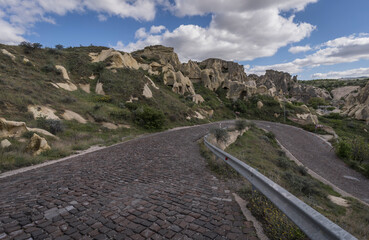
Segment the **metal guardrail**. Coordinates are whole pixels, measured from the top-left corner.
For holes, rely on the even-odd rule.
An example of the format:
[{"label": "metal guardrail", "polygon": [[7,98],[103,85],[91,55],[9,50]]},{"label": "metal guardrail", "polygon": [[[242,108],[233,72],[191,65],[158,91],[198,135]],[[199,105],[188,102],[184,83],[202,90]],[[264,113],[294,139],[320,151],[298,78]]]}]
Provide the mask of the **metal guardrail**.
[{"label": "metal guardrail", "polygon": [[266,177],[250,166],[229,154],[211,144],[207,140],[208,134],[204,138],[205,145],[217,156],[233,168],[244,177],[260,192],[265,196],[302,230],[308,237],[314,240],[328,240],[339,239],[352,240],[357,239],[349,233],[300,200],[296,197],[280,186]]}]

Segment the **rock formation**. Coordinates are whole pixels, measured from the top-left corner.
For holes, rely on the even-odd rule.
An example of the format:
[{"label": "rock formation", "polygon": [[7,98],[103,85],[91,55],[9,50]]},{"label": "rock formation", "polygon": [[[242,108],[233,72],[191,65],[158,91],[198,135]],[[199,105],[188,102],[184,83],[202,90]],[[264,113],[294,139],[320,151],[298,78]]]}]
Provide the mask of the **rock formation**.
[{"label": "rock formation", "polygon": [[353,117],[359,120],[363,120],[367,121],[368,124],[369,122],[369,82],[368,82],[365,87],[364,87],[359,91],[357,95],[355,94],[351,94],[351,95],[347,97],[346,104],[344,108],[345,112],[344,113],[351,117]]},{"label": "rock formation", "polygon": [[147,83],[144,85],[144,86],[142,95],[147,98],[152,98],[153,96],[152,92],[149,87]]},{"label": "rock formation", "polygon": [[27,132],[27,128],[25,123],[23,122],[7,121],[6,119],[2,118],[0,118],[0,138],[14,137],[18,137],[22,135],[25,132]]},{"label": "rock formation", "polygon": [[193,95],[195,94],[195,91],[192,83],[188,77],[183,76],[182,72],[179,71],[175,72],[173,70],[169,70],[164,73],[163,80],[165,85],[172,86],[172,90],[177,93],[183,95],[186,93]]},{"label": "rock formation", "polygon": [[345,86],[343,87],[336,88],[331,91],[333,98],[334,101],[338,101],[342,99],[342,98],[344,99],[350,95],[350,94],[354,94],[357,93],[356,96],[360,88],[359,86]]},{"label": "rock formation", "polygon": [[29,105],[28,107],[28,111],[32,113],[34,117],[34,119],[36,119],[40,117],[43,117],[47,119],[60,120],[60,118],[59,117],[55,115],[56,110],[53,109],[49,107],[36,105]]},{"label": "rock formation", "polygon": [[109,58],[109,65],[107,68],[111,69],[116,68],[124,68],[139,69],[139,66],[136,60],[128,53],[122,53],[113,49],[110,49],[106,50],[102,50],[100,54],[98,53],[91,53],[88,55],[92,58],[92,62],[100,62],[105,61]]},{"label": "rock formation", "polygon": [[[137,59],[140,63],[149,63],[155,62],[161,65],[162,66],[170,65],[177,71],[180,69],[181,65],[178,56],[174,51],[174,49],[170,47],[165,47],[160,45],[156,45],[154,46],[150,46],[146,47],[142,50],[139,50],[132,53],[132,56]],[[154,69],[154,66],[152,66],[152,71],[157,71],[157,69]]]},{"label": "rock formation", "polygon": [[284,98],[285,96],[290,98],[296,101],[307,102],[310,98],[314,97],[318,97],[329,100],[332,99],[328,91],[316,87],[300,84],[297,81],[297,77],[295,76],[293,77],[288,73],[271,70],[267,70],[266,73],[258,78],[257,76],[253,75],[252,78],[256,81],[258,88],[258,93],[273,96],[278,96]]},{"label": "rock formation", "polygon": [[63,114],[62,113],[62,117],[66,120],[75,120],[80,123],[85,124],[87,123],[87,120],[85,119],[80,115],[79,114],[69,110],[65,110]]},{"label": "rock formation", "polygon": [[10,141],[7,139],[5,139],[1,141],[0,144],[1,148],[4,148],[2,149],[10,147],[12,145]]},{"label": "rock formation", "polygon": [[5,55],[10,57],[12,61],[15,61],[16,57],[11,53],[5,49],[1,49],[1,52]]},{"label": "rock formation", "polygon": [[95,89],[95,93],[101,95],[105,95],[105,93],[103,89],[103,83],[97,82]]},{"label": "rock formation", "polygon": [[35,133],[34,133],[27,147],[27,151],[31,152],[34,156],[39,155],[43,152],[46,151],[51,150],[51,148],[48,144],[45,138],[40,137],[40,136]]}]

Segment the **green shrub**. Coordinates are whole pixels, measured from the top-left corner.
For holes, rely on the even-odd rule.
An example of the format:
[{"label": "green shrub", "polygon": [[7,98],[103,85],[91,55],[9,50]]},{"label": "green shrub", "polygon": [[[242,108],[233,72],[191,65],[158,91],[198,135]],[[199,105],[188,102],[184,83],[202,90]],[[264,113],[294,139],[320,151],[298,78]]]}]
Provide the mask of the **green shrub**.
[{"label": "green shrub", "polygon": [[129,120],[131,117],[131,112],[127,109],[123,109],[121,110],[110,112],[110,116],[115,119],[120,120]]},{"label": "green shrub", "polygon": [[148,106],[138,107],[134,112],[133,117],[134,121],[137,125],[141,126],[147,129],[161,129],[164,125],[165,121],[165,117],[163,113],[160,111],[155,109]]},{"label": "green shrub", "polygon": [[283,157],[279,157],[277,160],[277,166],[285,170],[289,168],[291,165],[290,161],[287,159]]},{"label": "green shrub", "polygon": [[112,97],[108,95],[104,95],[102,96],[96,96],[95,99],[97,102],[105,103],[109,103],[112,102]]},{"label": "green shrub", "polygon": [[336,153],[340,158],[347,159],[350,157],[351,153],[351,149],[350,144],[343,140],[340,140],[336,148]]},{"label": "green shrub", "polygon": [[338,113],[331,113],[329,114],[324,117],[331,119],[343,119],[345,118]]},{"label": "green shrub", "polygon": [[245,129],[248,125],[247,121],[245,120],[237,120],[235,123],[235,128],[236,130],[241,131]]},{"label": "green shrub", "polygon": [[319,108],[317,107],[319,106],[323,106],[328,105],[326,101],[325,100],[325,99],[317,97],[312,97],[314,98],[310,98],[308,102],[309,105],[315,109]]},{"label": "green shrub", "polygon": [[242,100],[239,99],[235,101],[232,106],[234,111],[236,111],[242,113],[246,113],[248,108],[247,107],[246,103]]},{"label": "green shrub", "polygon": [[353,139],[351,143],[351,159],[360,163],[360,164],[364,162],[369,162],[369,145],[364,142],[361,138],[355,138],[357,139]]},{"label": "green shrub", "polygon": [[52,134],[56,134],[64,131],[64,127],[61,121],[60,120],[48,119],[44,118],[46,117],[40,117],[36,119],[37,123],[37,127],[40,128],[44,129],[52,133]]},{"label": "green shrub", "polygon": [[258,192],[254,191],[250,200],[247,206],[251,211],[254,216],[260,220],[263,224],[263,228],[267,236],[272,240],[278,240],[282,239],[287,240],[306,239],[306,237],[302,231],[291,221],[288,218],[284,213],[274,206],[274,204],[264,196]]},{"label": "green shrub", "polygon": [[222,128],[214,128],[209,131],[213,134],[216,139],[217,142],[225,142],[229,139],[229,135],[227,130]]},{"label": "green shrub", "polygon": [[50,63],[48,64],[43,66],[41,69],[42,72],[47,73],[56,72],[54,73],[60,74],[60,73],[55,67],[55,66]]}]

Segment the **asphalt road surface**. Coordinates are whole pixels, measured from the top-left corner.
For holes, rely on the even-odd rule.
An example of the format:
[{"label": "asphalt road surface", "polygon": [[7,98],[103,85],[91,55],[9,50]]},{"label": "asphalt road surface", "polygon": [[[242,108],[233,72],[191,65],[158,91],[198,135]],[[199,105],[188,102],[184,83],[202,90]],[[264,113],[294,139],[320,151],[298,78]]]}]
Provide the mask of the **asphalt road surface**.
[{"label": "asphalt road surface", "polygon": [[277,140],[288,150],[302,163],[307,167],[322,177],[335,185],[339,188],[369,204],[369,180],[359,173],[352,169],[337,157],[332,147],[323,140],[315,135],[302,129],[287,125],[263,121],[255,121],[257,126],[273,132],[276,136]]}]

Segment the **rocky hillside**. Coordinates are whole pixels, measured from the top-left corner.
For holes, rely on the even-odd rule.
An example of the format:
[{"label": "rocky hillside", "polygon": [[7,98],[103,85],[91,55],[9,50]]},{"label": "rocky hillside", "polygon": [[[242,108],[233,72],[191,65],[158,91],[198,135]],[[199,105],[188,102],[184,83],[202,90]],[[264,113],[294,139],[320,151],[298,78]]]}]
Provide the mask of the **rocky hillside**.
[{"label": "rocky hillside", "polygon": [[[104,47],[44,48],[37,44],[24,43],[19,46],[0,45],[0,139],[2,147],[0,151],[1,162],[0,170],[29,164],[46,159],[61,157],[96,144],[111,144],[147,131],[165,129],[177,126],[197,124],[224,119],[232,119],[237,116],[278,121],[286,120],[301,124],[317,124],[318,120],[313,110],[304,105],[312,99],[331,100],[329,91],[299,83],[296,78],[287,73],[268,70],[264,76],[246,75],[243,66],[236,63],[219,59],[208,59],[201,62],[190,61],[182,64],[172,48],[161,46],[150,46],[138,51],[127,53]],[[366,105],[362,95],[351,99],[352,104]],[[364,107],[359,110],[365,115]]]}]

